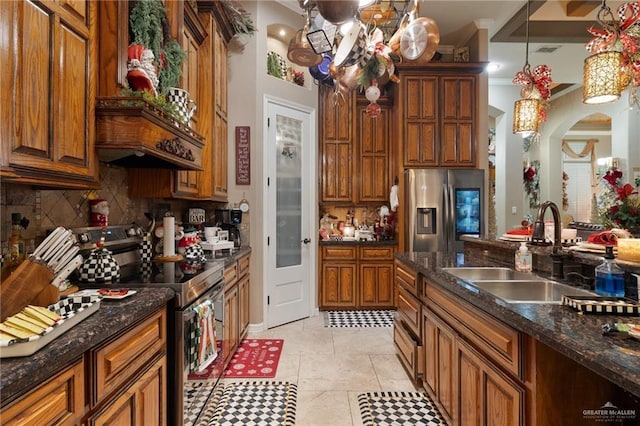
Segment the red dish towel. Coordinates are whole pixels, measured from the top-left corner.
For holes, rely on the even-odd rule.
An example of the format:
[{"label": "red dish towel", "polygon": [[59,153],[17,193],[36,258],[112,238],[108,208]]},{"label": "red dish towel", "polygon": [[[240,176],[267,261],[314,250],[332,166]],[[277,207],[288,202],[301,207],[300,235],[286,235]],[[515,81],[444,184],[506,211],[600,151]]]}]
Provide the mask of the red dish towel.
[{"label": "red dish towel", "polygon": [[531,235],[531,230],[528,228],[516,228],[518,229],[513,229],[509,231],[506,232],[506,234],[513,235],[523,235],[527,236]]}]

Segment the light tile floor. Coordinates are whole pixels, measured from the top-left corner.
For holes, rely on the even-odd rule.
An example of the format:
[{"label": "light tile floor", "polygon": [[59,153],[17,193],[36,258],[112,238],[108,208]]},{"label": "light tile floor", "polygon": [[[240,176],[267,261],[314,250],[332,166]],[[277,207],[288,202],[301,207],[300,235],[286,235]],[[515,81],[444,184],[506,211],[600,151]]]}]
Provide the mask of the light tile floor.
[{"label": "light tile floor", "polygon": [[296,426],[319,426],[323,425],[342,426],[362,425],[357,397],[360,393],[380,391],[418,391],[409,379],[395,354],[393,343],[393,328],[324,328],[324,317],[322,313],[316,316],[257,333],[249,333],[249,338],[280,338],[285,340],[275,379],[267,380],[284,381],[298,384],[298,395],[296,415]]}]

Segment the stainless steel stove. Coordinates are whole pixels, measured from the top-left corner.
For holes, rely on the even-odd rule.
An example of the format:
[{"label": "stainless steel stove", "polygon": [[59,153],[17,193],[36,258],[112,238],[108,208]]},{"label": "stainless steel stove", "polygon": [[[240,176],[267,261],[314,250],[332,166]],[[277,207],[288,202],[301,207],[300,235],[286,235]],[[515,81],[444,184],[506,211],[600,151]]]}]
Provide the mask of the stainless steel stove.
[{"label": "stainless steel stove", "polygon": [[[80,288],[118,288],[167,287],[172,289],[175,294],[173,309],[168,312],[168,333],[167,355],[169,368],[168,383],[168,424],[183,425],[184,395],[184,383],[191,377],[217,382],[224,373],[223,349],[228,343],[223,333],[224,309],[224,288],[223,275],[224,261],[213,259],[185,260],[173,262],[157,262],[143,258],[141,253],[144,231],[136,225],[109,226],[104,233],[104,247],[110,251],[120,267],[120,277],[117,281],[93,283],[77,282]],[[72,230],[80,246],[80,252],[86,258],[102,238],[103,230],[98,226]]]}]

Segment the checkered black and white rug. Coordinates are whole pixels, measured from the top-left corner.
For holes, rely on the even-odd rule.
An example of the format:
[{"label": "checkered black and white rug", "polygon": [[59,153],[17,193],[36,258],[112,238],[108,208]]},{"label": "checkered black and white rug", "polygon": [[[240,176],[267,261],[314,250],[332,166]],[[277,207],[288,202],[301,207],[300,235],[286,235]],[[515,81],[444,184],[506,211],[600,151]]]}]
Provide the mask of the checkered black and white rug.
[{"label": "checkered black and white rug", "polygon": [[210,400],[215,400],[214,392],[215,382],[209,381],[190,381],[185,383],[184,388],[184,405],[183,422],[185,426],[190,426],[198,424],[198,420]]},{"label": "checkered black and white rug", "polygon": [[426,393],[415,392],[373,392],[358,395],[358,402],[364,426],[381,426],[404,425],[424,426],[445,425],[446,423],[433,402]]},{"label": "checkered black and white rug", "polygon": [[231,426],[235,425],[250,426],[266,425],[275,426],[294,426],[295,422],[297,398],[297,385],[286,382],[277,382],[259,381],[257,382],[242,382],[228,383],[219,386],[222,390],[216,391],[217,397],[209,403],[198,424],[204,426]]},{"label": "checkered black and white rug", "polygon": [[325,327],[392,327],[396,310],[363,310],[361,311],[327,311],[325,318]]}]

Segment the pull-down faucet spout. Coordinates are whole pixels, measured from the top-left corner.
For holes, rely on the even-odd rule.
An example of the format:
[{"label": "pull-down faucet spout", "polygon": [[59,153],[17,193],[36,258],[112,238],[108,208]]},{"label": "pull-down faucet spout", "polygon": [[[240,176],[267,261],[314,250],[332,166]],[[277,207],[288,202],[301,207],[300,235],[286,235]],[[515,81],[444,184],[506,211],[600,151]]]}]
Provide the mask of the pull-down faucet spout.
[{"label": "pull-down faucet spout", "polygon": [[554,226],[554,242],[551,256],[553,264],[552,276],[558,278],[563,278],[562,244],[561,237],[561,221],[559,209],[556,204],[550,201],[546,201],[540,205],[534,225],[531,239],[531,243],[535,245],[546,245],[545,236],[544,215],[547,209],[550,208],[552,213]]}]

